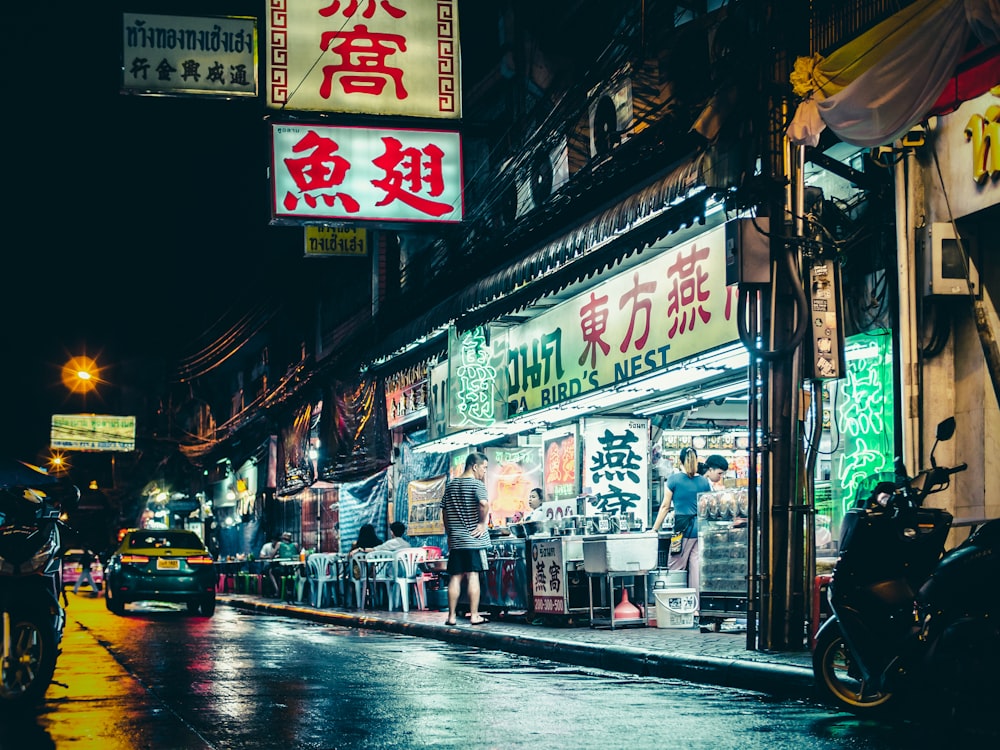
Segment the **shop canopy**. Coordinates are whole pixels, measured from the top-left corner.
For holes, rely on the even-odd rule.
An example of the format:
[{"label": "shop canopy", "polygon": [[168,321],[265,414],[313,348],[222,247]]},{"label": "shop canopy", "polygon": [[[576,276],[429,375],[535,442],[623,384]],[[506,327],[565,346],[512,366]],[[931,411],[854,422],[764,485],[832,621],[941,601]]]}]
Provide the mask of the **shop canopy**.
[{"label": "shop canopy", "polygon": [[[918,0],[825,57],[818,54],[797,60],[791,78],[795,94],[806,98],[799,106],[787,132],[792,143],[816,147],[823,129],[829,127],[842,142],[868,148],[893,142],[942,105],[955,106],[954,97],[975,98],[1000,81],[1000,0]],[[981,49],[967,55],[971,34],[978,38]]]}]

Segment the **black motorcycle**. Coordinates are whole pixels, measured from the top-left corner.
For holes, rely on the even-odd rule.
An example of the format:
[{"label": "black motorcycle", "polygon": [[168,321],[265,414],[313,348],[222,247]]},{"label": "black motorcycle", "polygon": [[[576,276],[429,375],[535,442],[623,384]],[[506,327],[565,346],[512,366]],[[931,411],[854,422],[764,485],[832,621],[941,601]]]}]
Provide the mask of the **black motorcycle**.
[{"label": "black motorcycle", "polygon": [[938,467],[933,456],[938,442],[950,439],[956,430],[954,417],[940,423],[930,458],[931,467],[910,478],[899,459],[896,468],[897,482],[881,482],[862,506],[847,511],[842,528],[840,552],[827,593],[833,614],[818,631],[813,652],[813,670],[822,695],[838,706],[859,715],[975,717],[993,713],[1000,697],[1000,544],[1000,520],[987,521],[956,548],[944,553],[944,547],[953,519],[945,510],[922,507],[926,497],[949,487],[950,477],[968,466]]},{"label": "black motorcycle", "polygon": [[2,657],[0,664],[0,707],[27,705],[41,700],[53,678],[65,622],[65,612],[59,600],[61,589],[61,559],[65,550],[64,537],[69,529],[60,519],[60,514],[73,509],[79,501],[79,488],[70,485],[39,490],[23,487],[0,489],[0,614],[2,618]]}]

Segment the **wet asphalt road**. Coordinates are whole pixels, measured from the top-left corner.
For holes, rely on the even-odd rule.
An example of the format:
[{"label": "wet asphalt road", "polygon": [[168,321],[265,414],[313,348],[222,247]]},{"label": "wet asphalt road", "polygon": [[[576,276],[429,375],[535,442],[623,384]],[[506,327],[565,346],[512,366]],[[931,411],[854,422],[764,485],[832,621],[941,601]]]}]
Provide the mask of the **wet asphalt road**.
[{"label": "wet asphalt road", "polygon": [[287,618],[252,614],[221,606],[213,618],[193,617],[168,605],[129,607],[129,616],[118,618],[105,611],[102,599],[70,595],[70,618],[56,680],[39,712],[1,715],[0,750],[90,749],[135,750],[306,748],[649,748],[907,748],[926,746],[927,734],[854,719],[807,702],[779,701],[751,692],[582,669],[540,660],[404,636],[315,624]]}]

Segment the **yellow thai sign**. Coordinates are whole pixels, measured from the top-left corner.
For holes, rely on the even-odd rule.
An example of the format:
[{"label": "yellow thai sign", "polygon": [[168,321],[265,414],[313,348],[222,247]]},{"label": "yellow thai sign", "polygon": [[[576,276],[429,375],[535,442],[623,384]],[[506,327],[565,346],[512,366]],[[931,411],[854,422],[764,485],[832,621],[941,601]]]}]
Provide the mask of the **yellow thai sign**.
[{"label": "yellow thai sign", "polygon": [[305,246],[304,251],[305,257],[330,257],[335,256],[364,257],[368,254],[367,234],[365,229],[331,227],[315,225],[305,225]]}]

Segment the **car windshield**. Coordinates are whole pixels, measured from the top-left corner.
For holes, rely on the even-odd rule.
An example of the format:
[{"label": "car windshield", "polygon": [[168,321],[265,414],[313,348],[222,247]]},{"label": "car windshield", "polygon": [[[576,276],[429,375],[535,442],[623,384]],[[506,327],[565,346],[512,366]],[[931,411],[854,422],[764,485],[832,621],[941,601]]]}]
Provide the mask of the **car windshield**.
[{"label": "car windshield", "polygon": [[153,548],[157,549],[168,548],[201,549],[202,545],[199,537],[192,532],[144,532],[131,535],[129,539],[129,548]]}]

